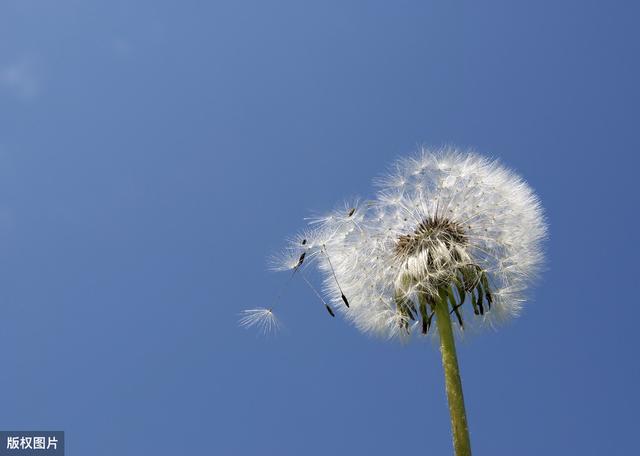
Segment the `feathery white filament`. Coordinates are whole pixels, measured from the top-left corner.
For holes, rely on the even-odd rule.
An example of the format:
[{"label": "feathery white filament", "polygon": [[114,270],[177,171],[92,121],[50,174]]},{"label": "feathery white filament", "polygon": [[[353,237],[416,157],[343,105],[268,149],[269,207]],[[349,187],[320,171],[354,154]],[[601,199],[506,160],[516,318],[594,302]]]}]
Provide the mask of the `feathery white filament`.
[{"label": "feathery white filament", "polygon": [[277,331],[280,327],[279,321],[276,317],[271,309],[261,308],[257,308],[253,309],[249,309],[241,311],[241,317],[239,321],[239,325],[246,328],[256,327],[262,334],[267,335]]}]

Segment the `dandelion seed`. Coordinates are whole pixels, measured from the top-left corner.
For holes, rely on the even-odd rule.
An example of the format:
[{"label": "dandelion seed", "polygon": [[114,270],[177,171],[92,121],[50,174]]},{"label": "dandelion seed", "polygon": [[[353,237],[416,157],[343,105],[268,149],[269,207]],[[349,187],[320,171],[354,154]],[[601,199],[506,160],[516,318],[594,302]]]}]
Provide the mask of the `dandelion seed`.
[{"label": "dandelion seed", "polygon": [[300,274],[305,282],[319,299],[321,302],[325,307],[329,314],[333,317],[335,317],[335,314],[333,309],[325,300],[322,296],[311,283],[304,274]]},{"label": "dandelion seed", "polygon": [[239,325],[247,329],[254,327],[258,329],[262,334],[267,335],[276,332],[280,329],[280,323],[279,321],[271,309],[263,308],[256,308],[254,309],[249,309],[241,311],[241,317],[239,321]]},{"label": "dandelion seed", "polygon": [[334,279],[337,286],[340,292],[341,298],[346,307],[349,307],[349,303],[341,288],[336,275],[332,264],[328,254],[326,250],[326,246],[324,244],[323,246],[323,252],[325,255],[330,268]]},{"label": "dandelion seed", "polygon": [[300,256],[296,265],[294,269],[298,269],[303,263],[306,255],[306,252],[303,252]]}]

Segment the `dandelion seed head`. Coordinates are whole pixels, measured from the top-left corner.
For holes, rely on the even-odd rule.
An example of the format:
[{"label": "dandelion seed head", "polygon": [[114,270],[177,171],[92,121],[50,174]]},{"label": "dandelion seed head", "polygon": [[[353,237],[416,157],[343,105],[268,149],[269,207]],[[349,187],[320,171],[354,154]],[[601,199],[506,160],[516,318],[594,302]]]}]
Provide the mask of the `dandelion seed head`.
[{"label": "dandelion seed head", "polygon": [[498,163],[472,153],[447,148],[438,150],[422,149],[417,155],[396,161],[386,174],[376,179],[377,193],[373,201],[350,200],[329,213],[310,219],[310,228],[289,242],[283,269],[295,268],[296,256],[305,251],[305,261],[316,265],[324,277],[324,292],[337,310],[362,331],[390,338],[405,338],[414,333],[427,333],[430,322],[430,308],[420,299],[425,297],[431,305],[439,300],[450,303],[452,317],[467,326],[492,327],[519,314],[525,299],[526,290],[538,274],[543,261],[542,242],[546,235],[546,224],[539,200],[529,186],[518,176]]},{"label": "dandelion seed head", "polygon": [[266,335],[277,332],[280,328],[280,323],[279,321],[271,309],[263,308],[251,309],[243,310],[240,315],[239,325],[247,329],[256,327],[261,334]]}]

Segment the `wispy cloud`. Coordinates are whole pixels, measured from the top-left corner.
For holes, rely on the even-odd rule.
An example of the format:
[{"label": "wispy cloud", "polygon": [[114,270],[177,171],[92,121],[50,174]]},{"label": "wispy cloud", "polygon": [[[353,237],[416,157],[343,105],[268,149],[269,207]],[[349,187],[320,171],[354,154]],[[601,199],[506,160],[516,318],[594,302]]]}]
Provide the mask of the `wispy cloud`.
[{"label": "wispy cloud", "polygon": [[18,60],[0,66],[0,91],[4,92],[10,95],[26,100],[34,99],[40,93],[41,87],[41,81],[36,63],[33,58],[25,57]]}]

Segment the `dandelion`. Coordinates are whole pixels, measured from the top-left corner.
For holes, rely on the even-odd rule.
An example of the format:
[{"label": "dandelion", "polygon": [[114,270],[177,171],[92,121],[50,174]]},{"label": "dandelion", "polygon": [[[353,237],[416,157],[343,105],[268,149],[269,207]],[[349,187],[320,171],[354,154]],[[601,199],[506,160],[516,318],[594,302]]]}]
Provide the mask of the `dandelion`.
[{"label": "dandelion", "polygon": [[296,255],[317,266],[324,278],[324,289],[327,299],[335,309],[362,331],[386,337],[408,340],[414,335],[427,335],[435,325],[439,336],[456,455],[468,455],[471,451],[454,338],[454,324],[461,331],[471,328],[493,327],[519,314],[525,299],[525,292],[540,270],[543,259],[541,244],[546,234],[546,226],[539,199],[521,178],[495,161],[450,148],[434,151],[423,149],[415,156],[397,161],[388,173],[377,180],[378,191],[374,200],[343,205],[325,216],[313,217],[310,228],[303,233],[304,243],[298,238],[289,243],[278,269],[297,269]]},{"label": "dandelion", "polygon": [[263,308],[256,308],[254,309],[248,309],[241,312],[241,317],[239,321],[240,326],[247,328],[256,327],[262,334],[267,335],[277,331],[280,327],[279,321],[271,309]]}]

